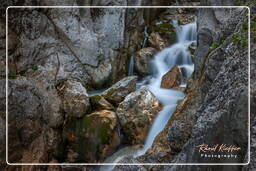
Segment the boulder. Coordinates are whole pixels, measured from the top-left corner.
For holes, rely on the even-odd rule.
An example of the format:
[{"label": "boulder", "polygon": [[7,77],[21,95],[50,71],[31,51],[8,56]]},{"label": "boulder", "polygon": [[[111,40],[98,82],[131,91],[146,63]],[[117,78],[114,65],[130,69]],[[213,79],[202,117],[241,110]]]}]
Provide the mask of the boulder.
[{"label": "boulder", "polygon": [[114,104],[117,104],[121,102],[128,94],[132,92],[136,89],[136,85],[137,77],[135,76],[128,76],[130,77],[126,77],[116,83],[108,89],[103,92],[102,95],[105,99]]},{"label": "boulder", "polygon": [[171,88],[178,87],[180,85],[181,81],[182,75],[178,66],[176,64],[175,66],[171,68],[172,69],[168,71],[162,78],[161,84],[161,88],[166,88],[170,89]]},{"label": "boulder", "polygon": [[63,101],[62,99],[63,109],[68,116],[77,117],[81,117],[83,116],[88,112],[90,108],[90,104],[88,95],[86,89],[82,86],[83,85],[79,82],[69,80],[58,86],[59,91],[63,91],[62,92]]},{"label": "boulder", "polygon": [[[96,162],[102,160],[115,150],[115,149],[120,143],[120,138],[116,129],[117,125],[117,120],[116,115],[114,112],[107,110],[101,110],[88,115],[85,115],[82,119],[78,119],[74,118],[66,122],[64,126],[63,133],[63,138],[67,141],[69,150],[68,151],[73,154],[72,162]],[[69,153],[68,156],[72,156]]]},{"label": "boulder", "polygon": [[157,48],[155,49],[161,50],[168,46],[168,43],[161,37],[159,33],[155,32],[152,32],[149,37],[149,39],[148,39],[152,47]]},{"label": "boulder", "polygon": [[114,109],[113,105],[106,100],[105,98],[100,95],[95,95],[90,97],[90,102],[92,106],[93,109],[100,110],[110,110]]},{"label": "boulder", "polygon": [[145,87],[141,87],[141,88],[127,96],[122,103],[120,103],[116,111],[118,117],[120,122],[121,127],[125,136],[127,139],[127,143],[134,144],[140,144],[144,143],[144,141],[147,135],[153,121],[153,120],[157,114],[162,108],[160,101],[158,101],[154,95]]},{"label": "boulder", "polygon": [[156,52],[157,52],[155,48],[149,47],[148,48],[144,48],[138,51],[135,56],[135,68],[138,74],[143,75],[148,75],[150,70],[150,61],[153,57]]}]

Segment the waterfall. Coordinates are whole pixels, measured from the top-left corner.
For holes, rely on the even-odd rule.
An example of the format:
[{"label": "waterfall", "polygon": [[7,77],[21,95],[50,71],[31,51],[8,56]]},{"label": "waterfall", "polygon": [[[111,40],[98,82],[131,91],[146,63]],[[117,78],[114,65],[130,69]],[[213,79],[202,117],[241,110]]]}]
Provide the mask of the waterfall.
[{"label": "waterfall", "polygon": [[128,76],[132,76],[134,72],[134,57],[132,56],[131,55],[130,59],[128,71]]},{"label": "waterfall", "polygon": [[192,63],[191,56],[188,50],[189,45],[196,40],[196,23],[191,23],[186,25],[180,26],[175,26],[178,27],[177,32],[178,42],[171,46],[166,48],[157,54],[156,55],[153,60],[153,67],[156,72],[152,78],[151,77],[150,84],[146,85],[149,89],[164,106],[161,112],[160,111],[155,119],[145,142],[143,150],[139,151],[136,156],[143,155],[152,145],[155,138],[164,128],[173,112],[175,111],[178,100],[184,99],[184,94],[180,91],[171,90],[169,89],[165,89],[160,87],[163,75],[171,69],[174,65],[178,65],[179,67],[185,69],[186,77],[190,77],[194,69],[194,64]]},{"label": "waterfall", "polygon": [[[166,89],[160,87],[163,75],[171,69],[174,65],[178,65],[183,74],[184,73],[186,77],[190,77],[193,72],[194,68],[194,64],[192,63],[191,56],[188,50],[190,44],[196,41],[196,23],[192,23],[185,25],[179,26],[174,20],[173,24],[176,29],[177,37],[178,42],[164,49],[157,54],[152,61],[152,66],[151,70],[154,71],[152,75],[137,83],[138,87],[142,86],[146,86],[156,97],[163,105],[163,109],[160,111],[155,119],[146,139],[143,149],[138,150],[133,147],[129,147],[121,149],[111,156],[104,162],[109,163],[116,163],[120,160],[127,155],[127,151],[131,151],[128,154],[137,157],[144,154],[152,145],[155,138],[165,127],[173,112],[175,111],[178,101],[184,98],[184,93],[176,90]],[[110,170],[115,166],[109,166],[107,167],[102,167],[101,170]],[[186,82],[179,86],[184,87],[186,86]]]}]

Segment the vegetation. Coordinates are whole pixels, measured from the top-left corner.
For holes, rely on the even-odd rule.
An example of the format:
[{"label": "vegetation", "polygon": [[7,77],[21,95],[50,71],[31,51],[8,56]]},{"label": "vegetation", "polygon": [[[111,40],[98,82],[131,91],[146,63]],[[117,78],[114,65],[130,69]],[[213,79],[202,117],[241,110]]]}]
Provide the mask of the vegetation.
[{"label": "vegetation", "polygon": [[244,35],[237,33],[236,33],[232,35],[232,40],[240,45],[245,46],[247,45],[248,41],[247,37],[244,36]]},{"label": "vegetation", "polygon": [[211,51],[219,47],[224,41],[224,40],[219,41],[221,42],[216,43],[211,46],[210,47],[210,51]]},{"label": "vegetation", "polygon": [[17,73],[15,72],[10,72],[8,76],[9,76],[10,79],[13,79],[17,77]]},{"label": "vegetation", "polygon": [[32,68],[32,70],[35,70],[33,71],[38,70],[38,66],[34,65],[30,68]]}]

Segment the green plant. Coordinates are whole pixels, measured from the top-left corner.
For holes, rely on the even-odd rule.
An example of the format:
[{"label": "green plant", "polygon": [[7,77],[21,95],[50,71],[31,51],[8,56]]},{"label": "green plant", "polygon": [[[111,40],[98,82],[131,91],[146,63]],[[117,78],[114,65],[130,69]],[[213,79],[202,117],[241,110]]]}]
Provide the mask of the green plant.
[{"label": "green plant", "polygon": [[247,45],[248,41],[247,38],[244,37],[244,35],[236,33],[232,35],[232,40],[237,43],[243,46]]},{"label": "green plant", "polygon": [[38,66],[34,65],[30,68],[32,68],[32,70],[35,70],[33,71],[38,70]]},{"label": "green plant", "polygon": [[9,78],[12,79],[16,78],[17,76],[16,72],[10,72],[9,74]]},{"label": "green plant", "polygon": [[219,41],[221,42],[216,43],[211,46],[210,47],[210,51],[211,51],[219,47],[224,41],[224,40]]},{"label": "green plant", "polygon": [[236,6],[246,6],[255,5],[256,4],[256,0],[252,1],[246,2],[243,1],[240,1],[235,3]]},{"label": "green plant", "polygon": [[157,24],[156,27],[156,31],[161,33],[168,32],[173,32],[174,29],[172,25],[168,23],[160,23],[162,24]]}]

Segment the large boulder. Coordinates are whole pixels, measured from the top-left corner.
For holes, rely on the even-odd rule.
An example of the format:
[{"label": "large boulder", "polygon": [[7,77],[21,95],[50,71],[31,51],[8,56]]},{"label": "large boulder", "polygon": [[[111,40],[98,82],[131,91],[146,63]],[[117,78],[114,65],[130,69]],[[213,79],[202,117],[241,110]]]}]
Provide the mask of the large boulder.
[{"label": "large boulder", "polygon": [[137,73],[141,75],[148,75],[150,71],[150,61],[153,57],[157,51],[156,50],[155,48],[149,47],[148,48],[144,48],[138,51],[135,56],[135,68]]},{"label": "large boulder", "polygon": [[117,104],[121,102],[128,94],[132,92],[136,89],[136,85],[137,77],[135,76],[128,76],[130,77],[126,77],[116,83],[108,89],[106,90],[101,94],[105,99],[114,104]]},{"label": "large boulder", "polygon": [[130,94],[126,97],[122,103],[120,103],[116,111],[116,113],[119,119],[121,127],[125,136],[127,139],[127,143],[134,144],[143,144],[146,137],[151,126],[153,120],[157,114],[162,108],[161,104],[156,98],[146,87],[143,87]]},{"label": "large boulder", "polygon": [[107,156],[114,151],[116,147],[120,144],[120,138],[118,134],[117,128],[117,120],[116,115],[114,112],[107,110],[101,110],[85,116],[81,119],[72,119],[66,122],[64,126],[63,133],[63,138],[67,141],[68,145],[68,149],[69,153],[68,156],[73,156],[72,159],[69,157],[67,162],[94,162],[101,161]]},{"label": "large boulder", "polygon": [[168,88],[168,89],[172,88],[177,87],[181,84],[182,76],[182,75],[178,66],[176,65],[170,69],[165,75],[163,75],[161,83],[161,88]]},{"label": "large boulder", "polygon": [[148,40],[149,40],[151,46],[157,49],[157,50],[161,50],[168,46],[168,42],[162,38],[158,32],[152,32],[150,35]]},{"label": "large boulder", "polygon": [[85,115],[90,109],[90,104],[88,95],[86,90],[82,85],[81,83],[74,81],[69,80],[58,86],[59,91],[61,91],[63,99],[62,100],[63,105],[63,109],[68,116],[77,117],[81,117]]}]

